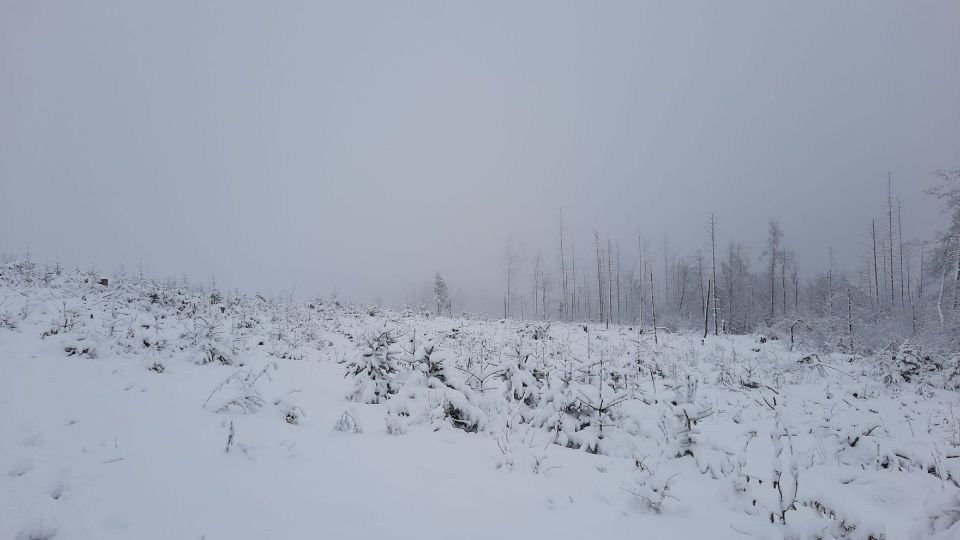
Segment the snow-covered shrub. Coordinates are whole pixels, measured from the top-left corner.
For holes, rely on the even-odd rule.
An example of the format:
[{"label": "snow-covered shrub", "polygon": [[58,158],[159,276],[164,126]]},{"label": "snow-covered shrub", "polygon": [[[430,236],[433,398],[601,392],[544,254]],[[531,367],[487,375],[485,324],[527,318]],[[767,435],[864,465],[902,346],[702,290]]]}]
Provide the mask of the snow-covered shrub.
[{"label": "snow-covered shrub", "polygon": [[459,366],[463,373],[467,384],[476,392],[483,393],[493,388],[494,381],[500,373],[499,367],[495,359],[495,346],[490,343],[489,337],[481,333],[465,333],[460,332],[458,336],[458,344],[463,352],[463,365]]},{"label": "snow-covered shrub", "polygon": [[881,351],[877,353],[879,364],[880,377],[883,383],[890,387],[900,388],[904,383],[917,382],[923,382],[931,372],[941,371],[943,366],[933,361],[931,357],[921,355],[909,341],[905,340],[893,352],[887,351]]},{"label": "snow-covered shrub", "polygon": [[303,342],[301,333],[303,327],[300,323],[298,314],[293,306],[280,305],[275,307],[270,320],[267,342],[267,352],[272,357],[285,360],[303,360],[303,353],[299,350]]},{"label": "snow-covered shrub", "polygon": [[[770,432],[770,439],[774,452],[772,463],[771,480],[772,487],[777,491],[777,502],[776,511],[771,514],[771,522],[778,519],[780,523],[786,523],[786,512],[797,509],[797,495],[799,484],[799,475],[798,464],[791,437],[787,429],[783,428],[779,413],[776,417],[776,428]],[[788,476],[784,475],[784,460],[787,461]],[[784,438],[787,440],[786,450],[784,446]]]},{"label": "snow-covered shrub", "polygon": [[911,529],[911,535],[913,539],[950,540],[960,537],[960,491],[952,490],[941,494],[925,504],[926,518]]},{"label": "snow-covered shrub", "polygon": [[73,338],[69,339],[65,342],[64,351],[67,356],[76,356],[88,358],[97,358],[97,349],[95,344],[89,339],[82,336]]},{"label": "snow-covered shrub", "polygon": [[474,392],[465,382],[461,374],[455,368],[456,359],[445,351],[438,351],[431,342],[421,348],[415,360],[424,371],[431,401],[439,401],[439,413],[442,409],[442,416],[456,428],[469,432],[475,432],[487,427],[487,415],[475,402],[476,397]]},{"label": "snow-covered shrub", "polygon": [[953,352],[946,356],[944,362],[944,388],[953,391],[960,391],[960,352]]},{"label": "snow-covered shrub", "polygon": [[[17,320],[13,313],[8,310],[0,309],[0,329],[16,330],[18,325]],[[0,304],[0,308],[2,308],[2,304]]]},{"label": "snow-covered shrub", "polygon": [[531,452],[530,459],[531,472],[536,475],[546,474],[553,470],[558,469],[560,466],[550,465],[548,464],[549,456],[545,451]]},{"label": "snow-covered shrub", "polygon": [[256,412],[263,406],[265,402],[257,386],[263,379],[270,380],[272,372],[276,371],[277,367],[276,363],[271,362],[259,371],[243,370],[233,373],[213,390],[203,404],[204,408],[219,413],[230,413],[251,414]]},{"label": "snow-covered shrub", "polygon": [[337,431],[345,433],[362,433],[363,429],[355,414],[351,411],[345,411],[335,424],[334,429]]},{"label": "snow-covered shrub", "polygon": [[733,386],[736,382],[737,355],[735,347],[731,349],[731,358],[728,357],[725,349],[718,347],[713,355],[715,372],[716,373],[715,380],[716,384],[726,386]]},{"label": "snow-covered shrub", "polygon": [[444,364],[444,355],[438,351],[437,346],[431,341],[416,349],[411,362],[415,370],[420,371],[427,380],[433,379],[440,384],[446,384],[448,376],[448,371]]},{"label": "snow-covered shrub", "polygon": [[227,438],[225,446],[225,453],[229,453],[235,442],[236,430],[235,432],[234,424],[231,420],[227,429],[228,431]]},{"label": "snow-covered shrub", "polygon": [[530,422],[532,426],[546,430],[553,435],[553,443],[566,447],[579,447],[578,438],[575,433],[589,425],[591,412],[583,402],[572,393],[571,381],[562,376],[553,374],[542,388],[540,405],[531,417]]},{"label": "snow-covered shrub", "polygon": [[573,434],[567,434],[574,446],[590,453],[599,454],[609,453],[601,446],[605,438],[609,436],[612,431],[618,429],[618,420],[613,414],[615,408],[626,400],[626,396],[618,396],[609,391],[604,396],[603,389],[603,384],[596,387],[589,385],[581,385],[578,389],[579,398],[577,412],[586,413],[580,417],[583,422],[582,427]]},{"label": "snow-covered shrub", "polygon": [[757,432],[754,428],[745,433],[744,440],[739,452],[737,452],[733,471],[731,476],[732,486],[735,492],[740,493],[744,493],[748,491],[750,483],[750,477],[746,474],[747,466],[747,453],[750,448],[750,444],[756,439]]},{"label": "snow-covered shrub", "polygon": [[704,406],[687,403],[676,406],[674,410],[675,420],[673,424],[664,424],[664,428],[675,442],[675,457],[696,456],[695,450],[703,443],[699,427],[700,422],[713,414],[713,409]]},{"label": "snow-covered shrub", "polygon": [[524,404],[528,407],[535,407],[538,399],[540,382],[537,375],[533,371],[530,360],[531,353],[518,343],[511,346],[505,353],[499,377],[503,382],[504,394],[508,400]]},{"label": "snow-covered shrub", "polygon": [[306,415],[303,410],[290,399],[289,395],[276,399],[273,403],[288,424],[295,425],[299,425]]},{"label": "snow-covered shrub", "polygon": [[469,432],[475,432],[488,428],[488,415],[476,402],[479,397],[470,386],[465,383],[462,373],[456,369],[457,357],[446,351],[440,351],[432,341],[427,341],[416,350],[410,362],[413,369],[402,378],[398,385],[402,384],[397,397],[391,400],[390,410],[395,413],[406,415],[412,423],[429,422],[437,429],[447,425]]},{"label": "snow-covered shrub", "polygon": [[407,431],[407,425],[406,416],[401,413],[393,411],[389,411],[385,417],[386,432],[391,435],[404,435]]},{"label": "snow-covered shrub", "polygon": [[183,336],[188,339],[196,355],[196,362],[200,364],[210,364],[215,363],[228,366],[235,364],[236,346],[233,340],[232,329],[228,327],[222,315],[218,309],[209,309],[204,313],[198,313],[191,317],[192,323],[190,330]]},{"label": "snow-covered shrub", "polygon": [[507,429],[497,437],[497,444],[500,455],[495,462],[495,468],[509,472],[513,470],[515,466],[515,462],[514,449],[510,439],[510,431]]},{"label": "snow-covered shrub", "polygon": [[[837,482],[836,470],[823,470],[812,473],[807,469],[804,474],[799,493],[784,520],[778,515],[769,515],[770,522],[780,524],[790,537],[807,538],[831,538],[857,540],[878,540],[895,537],[888,534],[884,512],[879,508],[864,503],[863,492],[854,487],[861,482],[872,483],[864,478],[857,478],[857,473],[845,472],[843,481]],[[776,501],[776,488],[768,487],[765,491],[775,494],[772,500]]]},{"label": "snow-covered shrub", "polygon": [[643,467],[632,477],[631,482],[624,485],[624,489],[633,496],[640,510],[660,514],[663,510],[664,505],[667,500],[680,500],[673,495],[671,490],[673,482],[679,473],[669,475],[658,473],[658,469]]},{"label": "snow-covered shrub", "polygon": [[154,360],[148,364],[147,369],[156,373],[164,373],[166,370],[166,366],[163,362],[158,360]]},{"label": "snow-covered shrub", "polygon": [[387,399],[397,391],[397,385],[395,379],[398,372],[397,356],[399,351],[392,349],[398,338],[390,331],[375,331],[364,335],[363,340],[363,349],[360,355],[347,364],[347,377],[353,378],[354,386],[347,396],[348,400],[366,403],[379,403]]}]

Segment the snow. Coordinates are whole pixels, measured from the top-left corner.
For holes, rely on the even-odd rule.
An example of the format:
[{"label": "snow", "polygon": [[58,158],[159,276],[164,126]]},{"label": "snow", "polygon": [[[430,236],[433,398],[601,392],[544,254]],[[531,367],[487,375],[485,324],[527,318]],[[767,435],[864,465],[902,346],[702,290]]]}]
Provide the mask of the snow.
[{"label": "snow", "polygon": [[[195,287],[112,276],[107,287],[80,273],[55,276],[43,282],[17,266],[0,266],[0,320],[14,323],[0,326],[0,539],[220,538],[581,538],[643,536],[654,538],[960,538],[960,428],[957,392],[944,390],[935,373],[887,385],[876,359],[827,354],[803,364],[804,353],[755,336],[700,336],[660,333],[657,343],[636,328],[478,319],[471,317],[435,317],[338,305],[330,300],[298,305],[245,296],[217,297]],[[392,367],[379,373],[390,380],[372,385],[354,368],[365,360]],[[379,348],[366,337],[389,332],[394,342]]]}]

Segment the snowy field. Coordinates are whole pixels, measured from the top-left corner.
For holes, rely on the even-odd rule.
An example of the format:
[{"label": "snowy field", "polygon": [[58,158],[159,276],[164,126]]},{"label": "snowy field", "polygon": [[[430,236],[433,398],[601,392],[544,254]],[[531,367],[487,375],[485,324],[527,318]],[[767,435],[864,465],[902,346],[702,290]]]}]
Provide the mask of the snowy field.
[{"label": "snowy field", "polygon": [[105,287],[97,276],[71,272],[45,274],[28,265],[6,265],[0,275],[0,539],[54,539],[477,538],[854,538],[960,538],[960,401],[937,370],[925,370],[906,349],[883,359],[791,352],[787,336],[703,336],[629,327],[451,318],[346,306],[329,299],[296,304],[129,276],[112,276]]}]

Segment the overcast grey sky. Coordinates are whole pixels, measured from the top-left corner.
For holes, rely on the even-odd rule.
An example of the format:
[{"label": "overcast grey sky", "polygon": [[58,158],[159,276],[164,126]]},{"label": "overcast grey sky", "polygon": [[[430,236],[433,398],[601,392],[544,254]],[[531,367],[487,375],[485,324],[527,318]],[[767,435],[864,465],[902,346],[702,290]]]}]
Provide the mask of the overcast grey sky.
[{"label": "overcast grey sky", "polygon": [[903,203],[905,236],[926,236],[943,222],[923,193],[933,169],[960,166],[960,1],[465,2],[59,1],[0,0],[0,251],[22,251],[28,243],[35,257],[112,270],[142,262],[150,275],[185,274],[248,290],[315,292],[336,290],[352,298],[397,302],[440,270],[469,307],[498,309],[502,293],[502,252],[510,232],[533,253],[539,246],[554,267],[558,208],[583,253],[593,228],[633,246],[639,232],[659,247],[666,233],[673,248],[689,253],[704,245],[709,212],[719,214],[720,240],[762,244],[768,218],[778,218],[807,272],[824,263],[829,242],[845,265],[853,266],[871,217],[882,215],[887,170]]}]

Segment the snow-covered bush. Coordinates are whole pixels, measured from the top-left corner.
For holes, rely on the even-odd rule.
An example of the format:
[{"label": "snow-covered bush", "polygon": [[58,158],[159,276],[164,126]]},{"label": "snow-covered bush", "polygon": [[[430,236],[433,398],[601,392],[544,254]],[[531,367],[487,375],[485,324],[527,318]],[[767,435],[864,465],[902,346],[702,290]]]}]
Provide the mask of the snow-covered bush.
[{"label": "snow-covered bush", "polygon": [[913,539],[950,540],[960,537],[960,491],[946,491],[925,504],[926,517],[922,522],[915,525],[911,531],[911,535]]},{"label": "snow-covered bush", "polygon": [[915,382],[920,383],[925,382],[932,372],[943,372],[943,365],[934,361],[930,356],[920,354],[908,339],[898,345],[893,351],[882,350],[877,353],[879,375],[883,383],[894,388],[899,388],[905,383]]},{"label": "snow-covered bush", "polygon": [[407,425],[406,416],[401,413],[393,411],[389,411],[385,417],[386,432],[391,435],[404,435],[407,431]]},{"label": "snow-covered bush", "polygon": [[233,339],[232,330],[228,325],[219,309],[206,309],[203,313],[198,312],[191,317],[191,326],[189,330],[183,337],[187,339],[196,355],[196,362],[200,364],[209,364],[234,365],[237,349]]},{"label": "snow-covered bush", "polygon": [[15,330],[17,329],[17,320],[13,313],[7,309],[3,309],[3,303],[0,303],[0,329]]},{"label": "snow-covered bush", "polygon": [[672,492],[672,485],[678,473],[668,475],[660,473],[655,469],[644,467],[634,474],[629,483],[625,484],[624,489],[633,496],[640,510],[658,514],[663,512],[666,501],[671,500],[679,500]]},{"label": "snow-covered bush", "polygon": [[288,424],[295,425],[300,425],[306,415],[302,408],[293,401],[288,392],[288,395],[275,399],[273,403],[284,419]]},{"label": "snow-covered bush", "polygon": [[257,412],[265,403],[257,384],[270,378],[277,369],[277,363],[271,362],[258,371],[248,370],[240,370],[230,375],[213,390],[203,404],[204,408],[219,413],[230,413],[251,414]]},{"label": "snow-covered bush", "polygon": [[510,346],[503,354],[503,362],[498,377],[504,382],[503,389],[506,400],[524,404],[528,408],[535,407],[539,398],[540,374],[534,372],[530,360],[531,353],[520,344],[516,343]]},{"label": "snow-covered bush", "polygon": [[398,352],[392,348],[396,342],[396,336],[390,331],[374,331],[365,335],[363,339],[363,350],[354,360],[347,364],[347,376],[353,379],[354,386],[348,395],[349,400],[365,403],[379,403],[387,399],[398,390],[395,380],[398,370],[397,358]]},{"label": "snow-covered bush", "polygon": [[457,358],[449,352],[439,350],[433,341],[428,341],[416,349],[411,361],[412,370],[404,376],[397,398],[393,399],[389,411],[407,416],[413,423],[428,422],[436,428],[441,428],[445,424],[469,432],[475,432],[488,428],[488,415],[477,402],[479,397],[470,386],[465,383],[462,372],[457,369]]},{"label": "snow-covered bush", "polygon": [[334,428],[337,431],[345,433],[362,433],[363,431],[362,426],[358,420],[354,411],[345,411],[336,422]]}]

